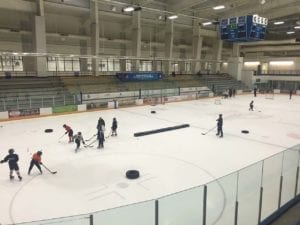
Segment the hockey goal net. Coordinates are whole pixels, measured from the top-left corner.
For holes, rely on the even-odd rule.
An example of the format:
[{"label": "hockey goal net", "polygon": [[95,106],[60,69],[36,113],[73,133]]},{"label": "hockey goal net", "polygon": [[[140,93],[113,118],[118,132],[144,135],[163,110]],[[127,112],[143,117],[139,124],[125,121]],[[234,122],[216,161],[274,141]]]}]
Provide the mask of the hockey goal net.
[{"label": "hockey goal net", "polygon": [[165,104],[164,99],[164,97],[151,97],[150,100],[150,105],[153,106],[160,104]]}]

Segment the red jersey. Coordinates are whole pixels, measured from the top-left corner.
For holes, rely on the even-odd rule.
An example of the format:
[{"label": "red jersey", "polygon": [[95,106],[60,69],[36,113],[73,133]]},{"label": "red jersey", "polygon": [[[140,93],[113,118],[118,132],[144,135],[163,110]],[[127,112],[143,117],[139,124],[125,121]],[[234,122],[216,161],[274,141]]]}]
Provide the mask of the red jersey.
[{"label": "red jersey", "polygon": [[34,153],[32,157],[33,160],[39,162],[40,164],[41,160],[41,155],[40,155],[36,153]]}]

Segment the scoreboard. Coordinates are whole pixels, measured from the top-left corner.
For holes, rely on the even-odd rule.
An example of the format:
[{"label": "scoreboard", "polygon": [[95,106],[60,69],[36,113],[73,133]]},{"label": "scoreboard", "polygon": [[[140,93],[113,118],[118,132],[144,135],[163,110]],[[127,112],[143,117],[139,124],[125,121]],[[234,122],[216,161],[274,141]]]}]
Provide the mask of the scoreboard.
[{"label": "scoreboard", "polygon": [[222,19],[220,23],[220,31],[221,39],[226,41],[233,42],[238,42],[255,41],[264,40],[266,32],[268,21],[266,18],[261,17],[257,15],[247,15],[249,16],[231,17],[233,18]]}]

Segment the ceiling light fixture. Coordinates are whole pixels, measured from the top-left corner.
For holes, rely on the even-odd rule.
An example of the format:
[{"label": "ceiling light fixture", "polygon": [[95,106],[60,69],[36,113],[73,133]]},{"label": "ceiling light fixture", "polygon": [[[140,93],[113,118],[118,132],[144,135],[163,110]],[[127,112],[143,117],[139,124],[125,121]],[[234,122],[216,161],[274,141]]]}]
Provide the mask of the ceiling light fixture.
[{"label": "ceiling light fixture", "polygon": [[213,7],[214,10],[220,10],[225,8],[225,6],[224,5],[221,5]]},{"label": "ceiling light fixture", "polygon": [[131,12],[135,10],[135,8],[131,6],[129,6],[124,8],[123,7],[122,12]]},{"label": "ceiling light fixture", "polygon": [[285,33],[289,34],[294,34],[296,32],[294,31],[289,31]]},{"label": "ceiling light fixture", "polygon": [[205,26],[212,25],[212,22],[203,22],[202,25]]},{"label": "ceiling light fixture", "polygon": [[176,15],[172,15],[167,17],[169,18],[167,19],[173,20],[178,18],[178,16]]},{"label": "ceiling light fixture", "polygon": [[275,25],[279,25],[284,24],[284,21],[280,21],[272,23]]},{"label": "ceiling light fixture", "polygon": [[295,26],[294,29],[300,29],[300,26]]}]

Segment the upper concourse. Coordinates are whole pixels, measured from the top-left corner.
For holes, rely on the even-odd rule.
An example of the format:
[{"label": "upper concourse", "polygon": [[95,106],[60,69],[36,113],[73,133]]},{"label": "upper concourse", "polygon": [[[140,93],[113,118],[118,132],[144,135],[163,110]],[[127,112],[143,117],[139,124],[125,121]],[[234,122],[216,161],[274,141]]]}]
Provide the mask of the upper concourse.
[{"label": "upper concourse", "polygon": [[[233,56],[241,56],[249,59],[271,57],[299,57],[300,4],[299,0],[216,0],[161,0],[65,0],[0,0],[0,52],[4,52],[56,54],[68,54],[102,56],[124,56],[149,58],[158,57],[165,59],[175,59],[222,62]],[[265,41],[246,43],[238,43],[239,48],[237,54],[233,52],[234,47],[232,43],[220,41],[219,30],[219,23],[221,19],[255,14],[267,18],[268,24]],[[133,7],[132,11],[127,11],[126,7]],[[177,15],[176,19],[171,19],[171,15]],[[203,24],[211,21],[210,25]],[[194,68],[195,71],[200,68]]]}]

